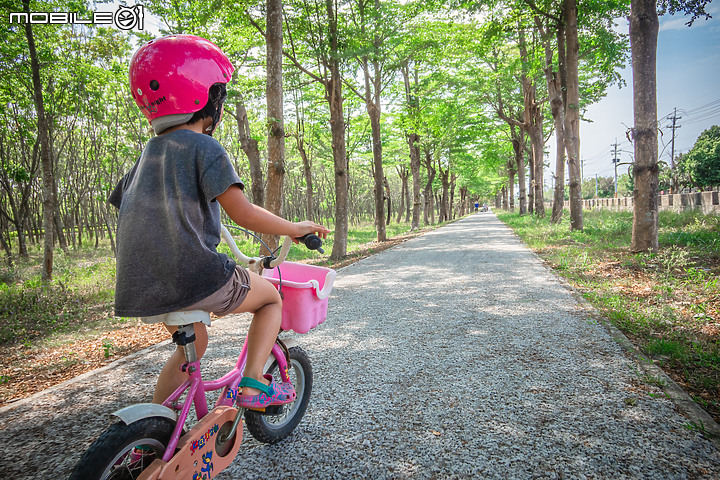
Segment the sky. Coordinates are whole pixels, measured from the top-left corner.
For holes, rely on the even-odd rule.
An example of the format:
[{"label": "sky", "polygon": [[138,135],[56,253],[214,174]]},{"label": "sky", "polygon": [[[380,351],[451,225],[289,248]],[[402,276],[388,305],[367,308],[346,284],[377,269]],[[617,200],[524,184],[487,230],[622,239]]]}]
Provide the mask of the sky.
[{"label": "sky", "polygon": [[[709,20],[697,19],[691,28],[685,25],[688,18],[678,15],[660,17],[660,29],[657,50],[657,109],[662,133],[659,137],[660,160],[670,164],[672,130],[668,126],[672,124],[670,120],[676,107],[679,127],[675,133],[675,155],[688,152],[702,132],[714,125],[720,124],[720,1],[705,8],[714,17]],[[624,88],[611,87],[606,97],[598,103],[589,107],[584,116],[593,122],[582,122],[580,129],[581,154],[584,178],[599,176],[614,177],[611,149],[617,140],[620,162],[628,163],[632,160],[633,147],[626,137],[626,132],[633,124],[632,70],[629,65],[621,73],[626,83]],[[620,19],[617,27],[628,34],[629,26],[627,19]],[[553,149],[548,159],[554,172],[555,153]],[[620,165],[617,174],[627,173],[628,165]],[[551,149],[554,145],[554,137],[547,144]]]}]

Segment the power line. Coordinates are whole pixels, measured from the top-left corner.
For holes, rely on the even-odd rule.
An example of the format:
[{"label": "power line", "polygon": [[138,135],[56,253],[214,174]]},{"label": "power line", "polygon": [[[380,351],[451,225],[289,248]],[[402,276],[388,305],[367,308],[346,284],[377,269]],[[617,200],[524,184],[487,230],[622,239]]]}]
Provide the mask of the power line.
[{"label": "power line", "polygon": [[720,106],[720,99],[717,99],[705,105],[690,110],[686,110],[685,113],[689,115],[702,112],[702,111],[716,108]]}]

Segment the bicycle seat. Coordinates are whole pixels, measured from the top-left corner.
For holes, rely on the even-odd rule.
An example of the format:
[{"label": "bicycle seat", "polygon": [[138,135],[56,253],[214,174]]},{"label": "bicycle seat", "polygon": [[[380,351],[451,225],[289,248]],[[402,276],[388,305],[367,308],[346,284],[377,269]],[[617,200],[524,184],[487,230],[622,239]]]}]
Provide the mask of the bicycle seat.
[{"label": "bicycle seat", "polygon": [[145,323],[163,323],[167,325],[176,326],[186,325],[194,323],[203,323],[209,326],[211,323],[210,313],[202,310],[191,310],[187,311],[179,311],[148,317],[142,317],[141,320]]}]

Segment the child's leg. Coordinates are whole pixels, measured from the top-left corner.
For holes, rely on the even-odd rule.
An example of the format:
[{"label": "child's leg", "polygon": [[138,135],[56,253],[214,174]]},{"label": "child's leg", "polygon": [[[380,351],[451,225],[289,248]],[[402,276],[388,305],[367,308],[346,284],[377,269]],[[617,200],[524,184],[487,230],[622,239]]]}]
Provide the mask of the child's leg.
[{"label": "child's leg", "polygon": [[[153,398],[153,403],[161,403],[170,395],[188,378],[187,373],[181,372],[180,367],[185,361],[185,356],[183,348],[179,346],[164,366],[158,378],[155,391]],[[201,359],[205,352],[208,344],[208,338],[206,325],[202,323],[194,323],[195,335],[196,336],[195,347],[198,359]],[[166,326],[166,327],[171,334],[177,330],[177,326]]]},{"label": "child's leg", "polygon": [[[263,368],[270,354],[280,329],[282,310],[282,301],[279,293],[273,285],[260,275],[250,272],[250,291],[240,307],[232,313],[250,312],[255,313],[248,332],[247,361],[243,376],[252,378],[268,385],[267,381],[263,376]],[[243,387],[243,395],[257,395],[260,391],[250,387]]]}]

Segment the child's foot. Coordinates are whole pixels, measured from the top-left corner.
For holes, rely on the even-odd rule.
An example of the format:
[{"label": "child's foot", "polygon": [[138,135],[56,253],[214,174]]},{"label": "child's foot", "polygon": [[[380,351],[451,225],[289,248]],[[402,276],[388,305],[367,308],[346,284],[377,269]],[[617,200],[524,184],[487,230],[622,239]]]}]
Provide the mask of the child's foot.
[{"label": "child's foot", "polygon": [[267,374],[263,376],[271,383],[269,385],[249,377],[243,377],[240,382],[239,386],[243,387],[242,394],[237,397],[237,405],[242,408],[257,409],[261,409],[273,405],[282,405],[293,401],[296,397],[295,390],[291,383],[283,382],[276,382],[271,375]]}]

